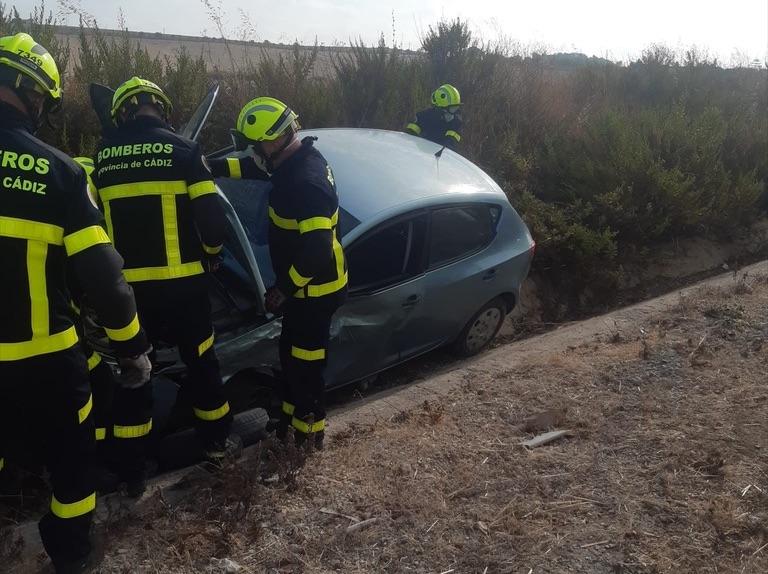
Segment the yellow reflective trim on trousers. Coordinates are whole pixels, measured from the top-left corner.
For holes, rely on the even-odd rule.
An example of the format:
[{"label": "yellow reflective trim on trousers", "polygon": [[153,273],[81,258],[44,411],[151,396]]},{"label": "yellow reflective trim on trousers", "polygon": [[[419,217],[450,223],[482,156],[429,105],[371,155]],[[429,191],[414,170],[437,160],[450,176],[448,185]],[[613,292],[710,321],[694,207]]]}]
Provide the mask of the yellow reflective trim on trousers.
[{"label": "yellow reflective trim on trousers", "polygon": [[407,124],[406,129],[407,130],[411,131],[417,135],[420,135],[422,131],[421,127],[417,124],[412,122],[412,123]]},{"label": "yellow reflective trim on trousers", "polygon": [[96,494],[94,492],[84,499],[70,503],[63,503],[57,500],[56,495],[52,496],[50,509],[53,514],[59,518],[66,519],[76,518],[92,512],[95,508],[96,504]]},{"label": "yellow reflective trim on trousers", "polygon": [[311,277],[305,277],[300,274],[292,264],[289,270],[289,276],[292,281],[297,287],[302,288],[308,284],[312,279]]},{"label": "yellow reflective trim on trousers", "polygon": [[10,361],[21,360],[33,357],[65,350],[75,345],[78,341],[77,333],[74,326],[62,332],[50,336],[23,342],[11,343],[0,343],[0,361]]},{"label": "yellow reflective trim on trousers", "polygon": [[325,427],[325,419],[322,419],[312,424],[309,424],[293,416],[291,423],[294,428],[304,434],[309,434],[324,431]]},{"label": "yellow reflective trim on trousers", "polygon": [[23,219],[0,216],[0,236],[5,237],[37,241],[49,244],[58,245],[62,245],[64,232],[63,228],[55,225]]},{"label": "yellow reflective trim on trousers", "polygon": [[40,241],[27,241],[27,255],[26,260],[31,310],[31,323],[32,339],[47,338],[50,333],[49,303],[47,291],[46,267],[48,244]]},{"label": "yellow reflective trim on trousers", "polygon": [[105,331],[110,340],[120,342],[128,341],[134,337],[139,333],[140,329],[139,319],[136,313],[130,323],[125,327],[116,329],[104,328]]},{"label": "yellow reflective trim on trousers", "polygon": [[165,246],[168,267],[173,267],[182,263],[181,257],[176,202],[176,197],[165,195],[162,198],[162,212],[164,232]]},{"label": "yellow reflective trim on trousers", "polygon": [[195,199],[204,195],[217,193],[216,187],[213,181],[209,180],[196,183],[188,186],[188,193],[191,199]]},{"label": "yellow reflective trim on trousers", "polygon": [[285,401],[283,401],[282,406],[282,412],[288,415],[293,415],[293,414],[295,410],[295,405]]},{"label": "yellow reflective trim on trousers", "polygon": [[114,425],[113,430],[113,436],[116,438],[126,439],[139,438],[143,437],[149,434],[152,429],[153,422],[150,418],[148,422],[138,425]]},{"label": "yellow reflective trim on trousers", "polygon": [[230,178],[241,179],[242,177],[241,167],[239,158],[226,158],[226,162],[228,167],[229,175]]},{"label": "yellow reflective trim on trousers", "polygon": [[95,427],[95,440],[97,441],[101,441],[106,439],[106,428],[101,427],[97,427],[96,429]]},{"label": "yellow reflective trim on trousers", "polygon": [[97,352],[92,352],[92,354],[88,357],[87,362],[89,372],[94,370],[101,362],[101,357]]},{"label": "yellow reflective trim on trousers", "polygon": [[461,138],[460,134],[453,130],[450,130],[446,131],[445,136],[450,137],[454,139],[458,142],[460,142]]},{"label": "yellow reflective trim on trousers", "polygon": [[296,346],[292,346],[291,351],[291,356],[298,359],[306,361],[315,361],[324,360],[326,357],[326,350],[324,349],[309,350],[301,348]]},{"label": "yellow reflective trim on trousers", "polygon": [[212,333],[209,337],[198,346],[198,355],[201,356],[213,346],[214,342],[214,334]]},{"label": "yellow reflective trim on trousers", "polygon": [[204,273],[204,269],[200,261],[182,264],[173,266],[126,269],[123,272],[124,276],[128,282],[137,282],[155,280],[165,280],[174,279],[191,276]]},{"label": "yellow reflective trim on trousers", "polygon": [[93,398],[91,394],[86,404],[78,410],[78,421],[81,425],[88,417],[92,410],[93,406]]},{"label": "yellow reflective trim on trousers", "polygon": [[222,406],[217,409],[211,410],[206,410],[195,408],[192,409],[196,417],[202,420],[207,421],[214,421],[219,420],[225,416],[230,412],[230,406],[228,402],[225,402]]},{"label": "yellow reflective trim on trousers", "polygon": [[202,245],[204,250],[206,254],[212,255],[216,255],[220,253],[222,251],[223,245],[220,245],[215,247],[211,247],[203,243]]},{"label": "yellow reflective trim on trousers", "polygon": [[110,243],[109,237],[101,226],[97,225],[87,227],[64,237],[63,239],[66,250],[68,256],[72,256],[95,245],[102,244],[106,244]]},{"label": "yellow reflective trim on trousers", "polygon": [[174,181],[163,181],[141,182],[116,185],[98,189],[100,200],[105,203],[113,200],[152,195],[167,196],[184,195],[188,193],[188,189],[186,181],[180,180]]},{"label": "yellow reflective trim on trousers", "polygon": [[299,224],[296,219],[288,219],[280,217],[271,206],[268,209],[269,217],[273,224],[282,229],[291,230],[299,230]]}]

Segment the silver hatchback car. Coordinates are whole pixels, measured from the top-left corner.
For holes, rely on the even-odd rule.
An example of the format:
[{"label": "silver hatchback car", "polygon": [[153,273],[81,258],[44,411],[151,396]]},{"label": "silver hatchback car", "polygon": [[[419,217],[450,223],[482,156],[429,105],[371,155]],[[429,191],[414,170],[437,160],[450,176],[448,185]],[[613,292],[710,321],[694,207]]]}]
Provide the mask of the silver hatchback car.
[{"label": "silver hatchback car", "polygon": [[[334,318],[326,379],[329,389],[362,380],[430,350],[449,345],[462,357],[478,353],[491,342],[518,301],[521,284],[528,274],[535,246],[527,228],[497,184],[478,167],[466,159],[427,140],[397,132],[363,129],[322,129],[305,131],[300,135],[317,137],[316,147],[323,153],[334,171],[340,202],[339,230],[348,258],[350,284],[349,299]],[[212,290],[217,347],[225,378],[248,379],[248,373],[264,365],[278,366],[276,339],[281,319],[266,315],[262,305],[264,290],[274,279],[267,243],[267,204],[270,185],[266,182],[219,179],[217,183],[227,207],[231,229],[222,270],[214,277]]]}]

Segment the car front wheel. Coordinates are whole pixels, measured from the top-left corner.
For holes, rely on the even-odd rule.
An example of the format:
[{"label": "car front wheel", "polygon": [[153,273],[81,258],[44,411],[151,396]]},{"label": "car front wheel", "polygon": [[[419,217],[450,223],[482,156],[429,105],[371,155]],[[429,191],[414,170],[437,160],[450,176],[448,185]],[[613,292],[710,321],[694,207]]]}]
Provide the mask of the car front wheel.
[{"label": "car front wheel", "polygon": [[467,357],[475,355],[485,349],[497,335],[503,324],[506,314],[506,304],[502,298],[495,298],[480,309],[470,320],[464,328],[452,347],[453,352],[460,357]]}]

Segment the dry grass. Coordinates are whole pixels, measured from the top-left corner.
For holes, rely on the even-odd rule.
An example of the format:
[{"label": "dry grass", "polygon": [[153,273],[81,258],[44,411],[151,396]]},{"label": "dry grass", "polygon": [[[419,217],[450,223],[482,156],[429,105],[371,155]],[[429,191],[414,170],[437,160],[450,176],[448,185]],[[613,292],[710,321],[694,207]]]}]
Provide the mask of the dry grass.
[{"label": "dry grass", "polygon": [[[765,366],[768,331],[768,283],[751,279],[726,290],[707,290],[686,298],[681,305],[628,332],[537,358],[518,368],[474,378],[439,403],[427,402],[396,415],[386,426],[360,426],[339,431],[325,452],[305,460],[290,451],[265,464],[259,459],[233,470],[229,477],[201,484],[194,496],[172,506],[158,499],[155,515],[140,523],[125,521],[108,525],[109,550],[102,572],[202,573],[235,571],[223,559],[235,561],[243,572],[288,573],[563,573],[762,573],[768,571],[768,391]],[[527,428],[541,430],[552,423],[573,431],[573,437],[529,452],[519,446]],[[265,484],[258,475],[278,474],[279,480]]]}]

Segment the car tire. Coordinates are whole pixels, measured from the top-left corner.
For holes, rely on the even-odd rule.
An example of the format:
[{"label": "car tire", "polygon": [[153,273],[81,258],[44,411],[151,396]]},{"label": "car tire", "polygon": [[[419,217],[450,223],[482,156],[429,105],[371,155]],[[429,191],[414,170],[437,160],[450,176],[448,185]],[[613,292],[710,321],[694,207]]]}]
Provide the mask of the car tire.
[{"label": "car tire", "polygon": [[266,428],[269,421],[269,416],[265,410],[261,408],[255,408],[248,411],[236,414],[233,419],[231,431],[241,437],[244,446],[249,446],[267,437]]},{"label": "car tire", "polygon": [[506,302],[499,297],[492,300],[482,307],[469,321],[453,344],[452,349],[453,353],[460,357],[469,357],[477,354],[484,350],[494,339],[503,325],[507,312]]}]

